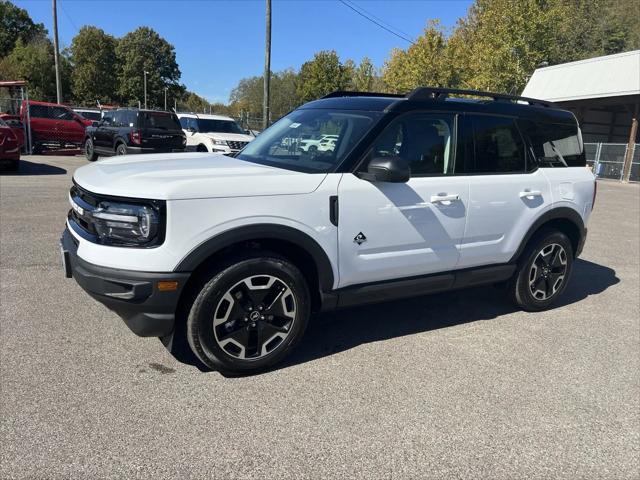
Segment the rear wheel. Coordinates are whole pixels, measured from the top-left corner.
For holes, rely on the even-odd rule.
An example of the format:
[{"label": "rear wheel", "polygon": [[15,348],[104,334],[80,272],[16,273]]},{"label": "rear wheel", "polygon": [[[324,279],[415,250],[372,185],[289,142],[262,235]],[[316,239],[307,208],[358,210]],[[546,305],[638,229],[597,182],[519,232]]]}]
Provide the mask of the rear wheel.
[{"label": "rear wheel", "polygon": [[246,258],[213,273],[197,295],[187,320],[187,337],[192,351],[205,365],[223,372],[235,374],[256,372],[279,362],[293,349],[305,331],[310,313],[310,298],[306,281],[298,268],[287,260],[268,253],[264,253],[252,258]]},{"label": "rear wheel", "polygon": [[127,153],[127,149],[125,144],[121,143],[118,143],[116,147],[116,155],[120,156],[122,155],[126,155]]},{"label": "rear wheel", "polygon": [[98,155],[95,152],[94,146],[93,142],[91,138],[87,138],[85,141],[84,148],[85,156],[87,160],[92,162],[98,159]]},{"label": "rear wheel", "polygon": [[560,296],[566,287],[570,277],[574,260],[572,244],[564,233],[553,230],[545,230],[536,236],[525,251],[517,274],[510,284],[510,293],[516,304],[525,310],[532,311],[539,311],[549,308]]}]

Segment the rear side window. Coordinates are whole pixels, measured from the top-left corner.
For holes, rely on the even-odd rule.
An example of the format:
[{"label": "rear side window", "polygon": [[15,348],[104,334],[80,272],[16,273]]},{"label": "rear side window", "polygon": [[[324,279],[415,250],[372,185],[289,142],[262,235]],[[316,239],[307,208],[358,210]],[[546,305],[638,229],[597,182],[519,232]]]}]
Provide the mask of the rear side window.
[{"label": "rear side window", "polygon": [[42,105],[30,105],[29,113],[30,117],[37,118],[52,118],[52,115],[50,107]]},{"label": "rear side window", "polygon": [[473,139],[473,154],[465,166],[466,174],[520,173],[526,171],[526,159],[524,142],[513,118],[486,116],[471,116]]},{"label": "rear side window", "polygon": [[519,120],[523,131],[530,141],[533,155],[540,166],[562,166],[569,167],[586,165],[586,158],[584,152],[582,140],[577,124],[565,123],[537,122],[529,120]]},{"label": "rear side window", "polygon": [[142,127],[151,128],[156,128],[164,130],[181,130],[181,126],[177,116],[171,114],[158,112],[145,112],[140,114],[142,118]]}]

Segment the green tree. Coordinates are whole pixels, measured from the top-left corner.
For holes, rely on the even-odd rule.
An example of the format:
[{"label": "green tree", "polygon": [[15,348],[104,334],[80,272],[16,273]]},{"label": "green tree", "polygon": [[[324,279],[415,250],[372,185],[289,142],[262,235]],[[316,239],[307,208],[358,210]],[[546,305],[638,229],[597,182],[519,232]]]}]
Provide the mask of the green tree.
[{"label": "green tree", "polygon": [[[278,72],[272,72],[270,86],[270,108],[272,120],[276,120],[302,103],[297,95],[298,76],[292,68]],[[230,108],[235,116],[245,115],[250,117],[257,118],[262,116],[263,98],[263,76],[255,76],[242,79],[232,91],[230,97]]]},{"label": "green tree", "polygon": [[[48,39],[37,39],[26,45],[19,39],[11,53],[0,61],[0,79],[10,80],[26,80],[30,98],[36,100],[56,101],[56,87],[53,46]],[[63,100],[67,101],[71,100],[70,89],[70,82],[71,68],[70,63],[65,55],[60,55],[60,59]]]},{"label": "green tree", "polygon": [[117,79],[113,72],[117,72],[116,59],[116,42],[115,38],[107,34],[102,30],[93,26],[84,26],[73,39],[70,49],[71,60],[73,65],[72,92],[76,103],[88,105],[94,104],[97,100],[103,103],[113,103],[116,99]]},{"label": "green tree", "polygon": [[164,106],[164,88],[168,87],[168,98],[180,98],[185,86],[179,85],[180,73],[174,47],[152,29],[148,27],[140,27],[119,40],[116,49],[116,56],[119,67],[118,72],[118,94],[122,103],[137,105],[138,101],[144,104],[144,71],[147,71],[147,92],[149,108]]},{"label": "green tree", "polygon": [[375,66],[368,57],[364,57],[359,64],[354,70],[352,74],[352,85],[353,90],[357,91],[370,92],[374,91],[377,83],[377,74]]},{"label": "green tree", "polygon": [[297,90],[299,98],[303,102],[314,100],[336,90],[344,90],[349,87],[351,80],[348,75],[349,71],[341,62],[336,52],[332,51],[321,51],[315,54],[313,59],[303,64],[300,70],[298,86]]},{"label": "green tree", "polygon": [[46,39],[47,31],[42,23],[35,24],[30,17],[27,11],[16,6],[7,0],[0,0],[0,58],[7,56],[13,49],[20,40],[24,46],[34,40],[41,40]]}]

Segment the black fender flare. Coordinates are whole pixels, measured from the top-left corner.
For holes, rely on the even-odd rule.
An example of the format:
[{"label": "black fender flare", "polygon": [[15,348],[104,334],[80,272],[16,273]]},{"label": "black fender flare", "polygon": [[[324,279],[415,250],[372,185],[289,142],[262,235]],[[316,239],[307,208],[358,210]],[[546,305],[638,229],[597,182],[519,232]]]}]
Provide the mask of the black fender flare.
[{"label": "black fender flare", "polygon": [[320,289],[325,292],[333,290],[334,275],[330,260],[322,247],[309,235],[295,228],[276,224],[255,224],[235,228],[224,232],[202,243],[184,257],[173,271],[176,272],[192,272],[208,258],[227,247],[240,242],[263,239],[287,241],[305,250],[314,260],[318,272]]},{"label": "black fender flare", "polygon": [[[574,209],[567,207],[557,207],[542,214],[531,226],[522,240],[517,250],[511,259],[509,263],[517,262],[520,256],[528,243],[537,230],[546,223],[553,220],[567,220],[576,226],[582,239],[585,235],[585,229],[584,222],[580,214]],[[575,256],[580,252],[574,252]]]}]

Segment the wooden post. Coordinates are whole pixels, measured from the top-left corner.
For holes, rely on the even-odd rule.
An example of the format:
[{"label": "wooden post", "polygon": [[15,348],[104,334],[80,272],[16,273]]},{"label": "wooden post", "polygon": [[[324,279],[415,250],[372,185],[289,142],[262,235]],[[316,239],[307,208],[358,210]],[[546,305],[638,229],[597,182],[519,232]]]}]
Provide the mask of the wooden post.
[{"label": "wooden post", "polygon": [[623,176],[622,178],[624,182],[628,182],[630,178],[634,149],[638,130],[638,120],[639,106],[640,104],[636,103],[633,111],[632,118],[629,140],[625,157],[623,168]]},{"label": "wooden post", "polygon": [[60,73],[59,54],[58,30],[57,17],[57,9],[56,0],[53,0],[52,3],[53,17],[54,43],[54,66],[55,70],[56,86],[57,102],[59,105],[62,101],[62,93]]}]

